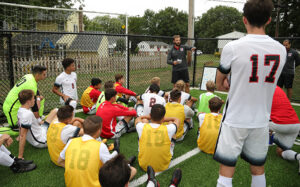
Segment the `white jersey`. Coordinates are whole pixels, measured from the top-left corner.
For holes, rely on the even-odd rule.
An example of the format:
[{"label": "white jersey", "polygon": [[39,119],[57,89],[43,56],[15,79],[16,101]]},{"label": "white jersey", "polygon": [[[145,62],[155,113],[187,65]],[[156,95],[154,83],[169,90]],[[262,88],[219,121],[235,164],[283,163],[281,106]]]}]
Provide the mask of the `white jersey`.
[{"label": "white jersey", "polygon": [[28,109],[20,107],[18,111],[17,118],[18,116],[18,122],[19,126],[28,130],[27,134],[26,139],[30,144],[34,146],[38,146],[41,144],[46,144],[47,131],[40,125],[38,121],[35,117],[32,111]]},{"label": "white jersey", "polygon": [[[191,99],[191,95],[185,92],[181,91],[181,100],[180,104],[184,105],[186,102],[187,101]],[[171,102],[170,97],[170,92],[168,96],[168,101]]]},{"label": "white jersey", "polygon": [[[162,97],[164,97],[165,93],[163,90],[158,90],[160,91],[156,94]],[[148,87],[145,92],[146,93],[150,93],[150,92],[149,88],[151,87]]]},{"label": "white jersey", "polygon": [[286,60],[286,48],[278,42],[266,35],[257,35],[249,34],[237,40],[230,42],[225,46],[222,52],[219,70],[224,74],[230,73],[230,88],[225,107],[222,122],[226,125],[239,128],[259,128],[266,127],[269,121],[273,96],[276,84]]},{"label": "white jersey", "polygon": [[152,106],[155,104],[160,104],[164,106],[165,106],[166,103],[164,98],[154,93],[145,93],[140,96],[140,97],[143,101],[144,110],[143,115],[149,115],[151,111]]},{"label": "white jersey", "polygon": [[[70,97],[75,100],[78,100],[77,90],[77,86],[76,84],[77,80],[77,76],[75,72],[73,72],[70,74],[68,74],[64,72],[62,72],[57,78],[56,76],[55,85],[55,86],[60,87],[61,92],[66,95]],[[60,97],[60,101],[63,105],[64,103],[64,101],[62,97]]]}]

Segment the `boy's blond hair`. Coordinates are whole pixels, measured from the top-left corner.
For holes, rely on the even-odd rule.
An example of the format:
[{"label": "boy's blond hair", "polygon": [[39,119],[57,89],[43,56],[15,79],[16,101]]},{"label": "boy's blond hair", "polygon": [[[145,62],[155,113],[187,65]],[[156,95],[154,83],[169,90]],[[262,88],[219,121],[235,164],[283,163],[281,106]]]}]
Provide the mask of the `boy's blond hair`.
[{"label": "boy's blond hair", "polygon": [[181,91],[184,91],[185,89],[185,82],[182,80],[178,80],[175,84],[175,88],[176,88]]},{"label": "boy's blond hair", "polygon": [[153,77],[151,80],[151,84],[154,84],[159,85],[160,83],[160,78],[158,77]]},{"label": "boy's blond hair", "polygon": [[214,92],[215,90],[215,83],[214,82],[210,80],[211,81],[207,81],[206,86],[207,91]]}]

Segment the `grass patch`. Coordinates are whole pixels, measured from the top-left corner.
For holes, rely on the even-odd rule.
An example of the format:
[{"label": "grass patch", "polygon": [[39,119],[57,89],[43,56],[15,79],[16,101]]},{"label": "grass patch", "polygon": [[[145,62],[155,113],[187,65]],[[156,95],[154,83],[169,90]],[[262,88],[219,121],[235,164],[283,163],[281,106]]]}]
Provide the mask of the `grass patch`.
[{"label": "grass patch", "polygon": [[[11,187],[18,186],[64,186],[64,169],[56,166],[51,161],[47,149],[37,149],[26,143],[24,157],[27,159],[32,159],[37,165],[37,169],[29,173],[15,174],[7,167],[0,166],[1,180],[1,186],[7,186]],[[216,182],[218,177],[219,164],[212,159],[212,155],[208,155],[204,153],[198,153],[198,154],[170,169],[158,176],[161,186],[168,186],[172,173],[175,168],[181,168],[183,171],[183,178],[180,186],[188,187],[201,186],[216,186]],[[300,182],[300,179],[298,175],[298,165],[296,161],[287,161],[280,158],[276,155],[275,146],[271,146],[269,150],[266,165],[265,164],[266,172],[267,186],[299,186]],[[176,158],[197,147],[197,137],[198,121],[196,117],[194,117],[195,123],[194,127],[186,136],[184,141],[176,144],[173,158]],[[250,186],[251,182],[251,177],[248,164],[244,161],[240,159],[238,162],[235,175],[233,181],[233,186]],[[133,155],[138,155],[138,148],[137,133],[130,133],[121,137],[121,152],[128,158]],[[15,141],[10,148],[9,148],[14,155],[18,155],[18,143]],[[137,161],[133,166],[138,170],[135,179],[145,174],[138,165]],[[198,98],[203,91],[196,90],[192,90],[191,95]],[[75,115],[86,119],[87,114],[79,113]],[[294,107],[299,117],[300,114],[300,107],[294,106]],[[293,146],[295,151],[300,152],[300,146]],[[216,93],[224,100],[226,100],[226,95]]]}]

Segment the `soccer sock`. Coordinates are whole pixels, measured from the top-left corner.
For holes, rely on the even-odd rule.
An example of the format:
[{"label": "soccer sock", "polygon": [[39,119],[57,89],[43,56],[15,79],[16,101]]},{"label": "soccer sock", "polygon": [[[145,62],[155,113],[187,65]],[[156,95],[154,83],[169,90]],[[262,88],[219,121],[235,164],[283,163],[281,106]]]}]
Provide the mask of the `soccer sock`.
[{"label": "soccer sock", "polygon": [[266,183],[265,174],[261,174],[263,175],[252,175],[252,178],[251,187],[266,187]]},{"label": "soccer sock", "polygon": [[8,166],[9,167],[14,163],[14,159],[12,158],[6,153],[1,150],[0,153],[0,165],[4,166]]},{"label": "soccer sock", "polygon": [[217,187],[232,187],[232,178],[230,178],[219,175],[219,177],[217,181]]},{"label": "soccer sock", "polygon": [[287,150],[282,152],[282,157],[287,160],[292,160],[290,161],[295,160],[300,160],[300,154],[292,150]]},{"label": "soccer sock", "polygon": [[154,181],[153,183],[151,180],[150,180],[149,180],[146,187],[155,187]]},{"label": "soccer sock", "polygon": [[1,145],[0,148],[0,150],[9,155],[11,155],[11,152],[3,145]]}]

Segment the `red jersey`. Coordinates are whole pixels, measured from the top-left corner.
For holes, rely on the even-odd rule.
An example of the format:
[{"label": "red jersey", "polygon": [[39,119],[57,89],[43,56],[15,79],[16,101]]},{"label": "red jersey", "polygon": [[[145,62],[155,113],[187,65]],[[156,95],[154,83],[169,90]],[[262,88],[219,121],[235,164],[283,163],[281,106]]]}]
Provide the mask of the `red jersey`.
[{"label": "red jersey", "polygon": [[120,97],[123,95],[119,95],[120,94],[124,94],[132,96],[136,96],[136,93],[130,90],[123,87],[121,83],[117,82],[114,84],[115,89],[118,93],[118,96]]},{"label": "red jersey", "polygon": [[271,120],[276,124],[283,124],[281,125],[288,124],[296,124],[300,123],[299,119],[288,98],[285,93],[281,88],[277,86],[274,93],[272,105],[271,114]]},{"label": "red jersey", "polygon": [[116,124],[117,124],[116,117],[119,116],[136,116],[137,114],[135,110],[128,110],[128,108],[118,104],[113,104],[107,101],[104,101],[99,107],[96,113],[96,115],[101,117],[103,121],[102,124],[102,128],[101,137],[106,138],[110,138],[114,136]]},{"label": "red jersey", "polygon": [[86,113],[90,112],[89,111],[89,108],[93,107],[93,106],[97,101],[98,98],[101,93],[102,92],[96,89],[92,86],[91,86],[89,87],[84,91],[82,95],[80,104],[81,104],[83,108],[83,112]]}]

